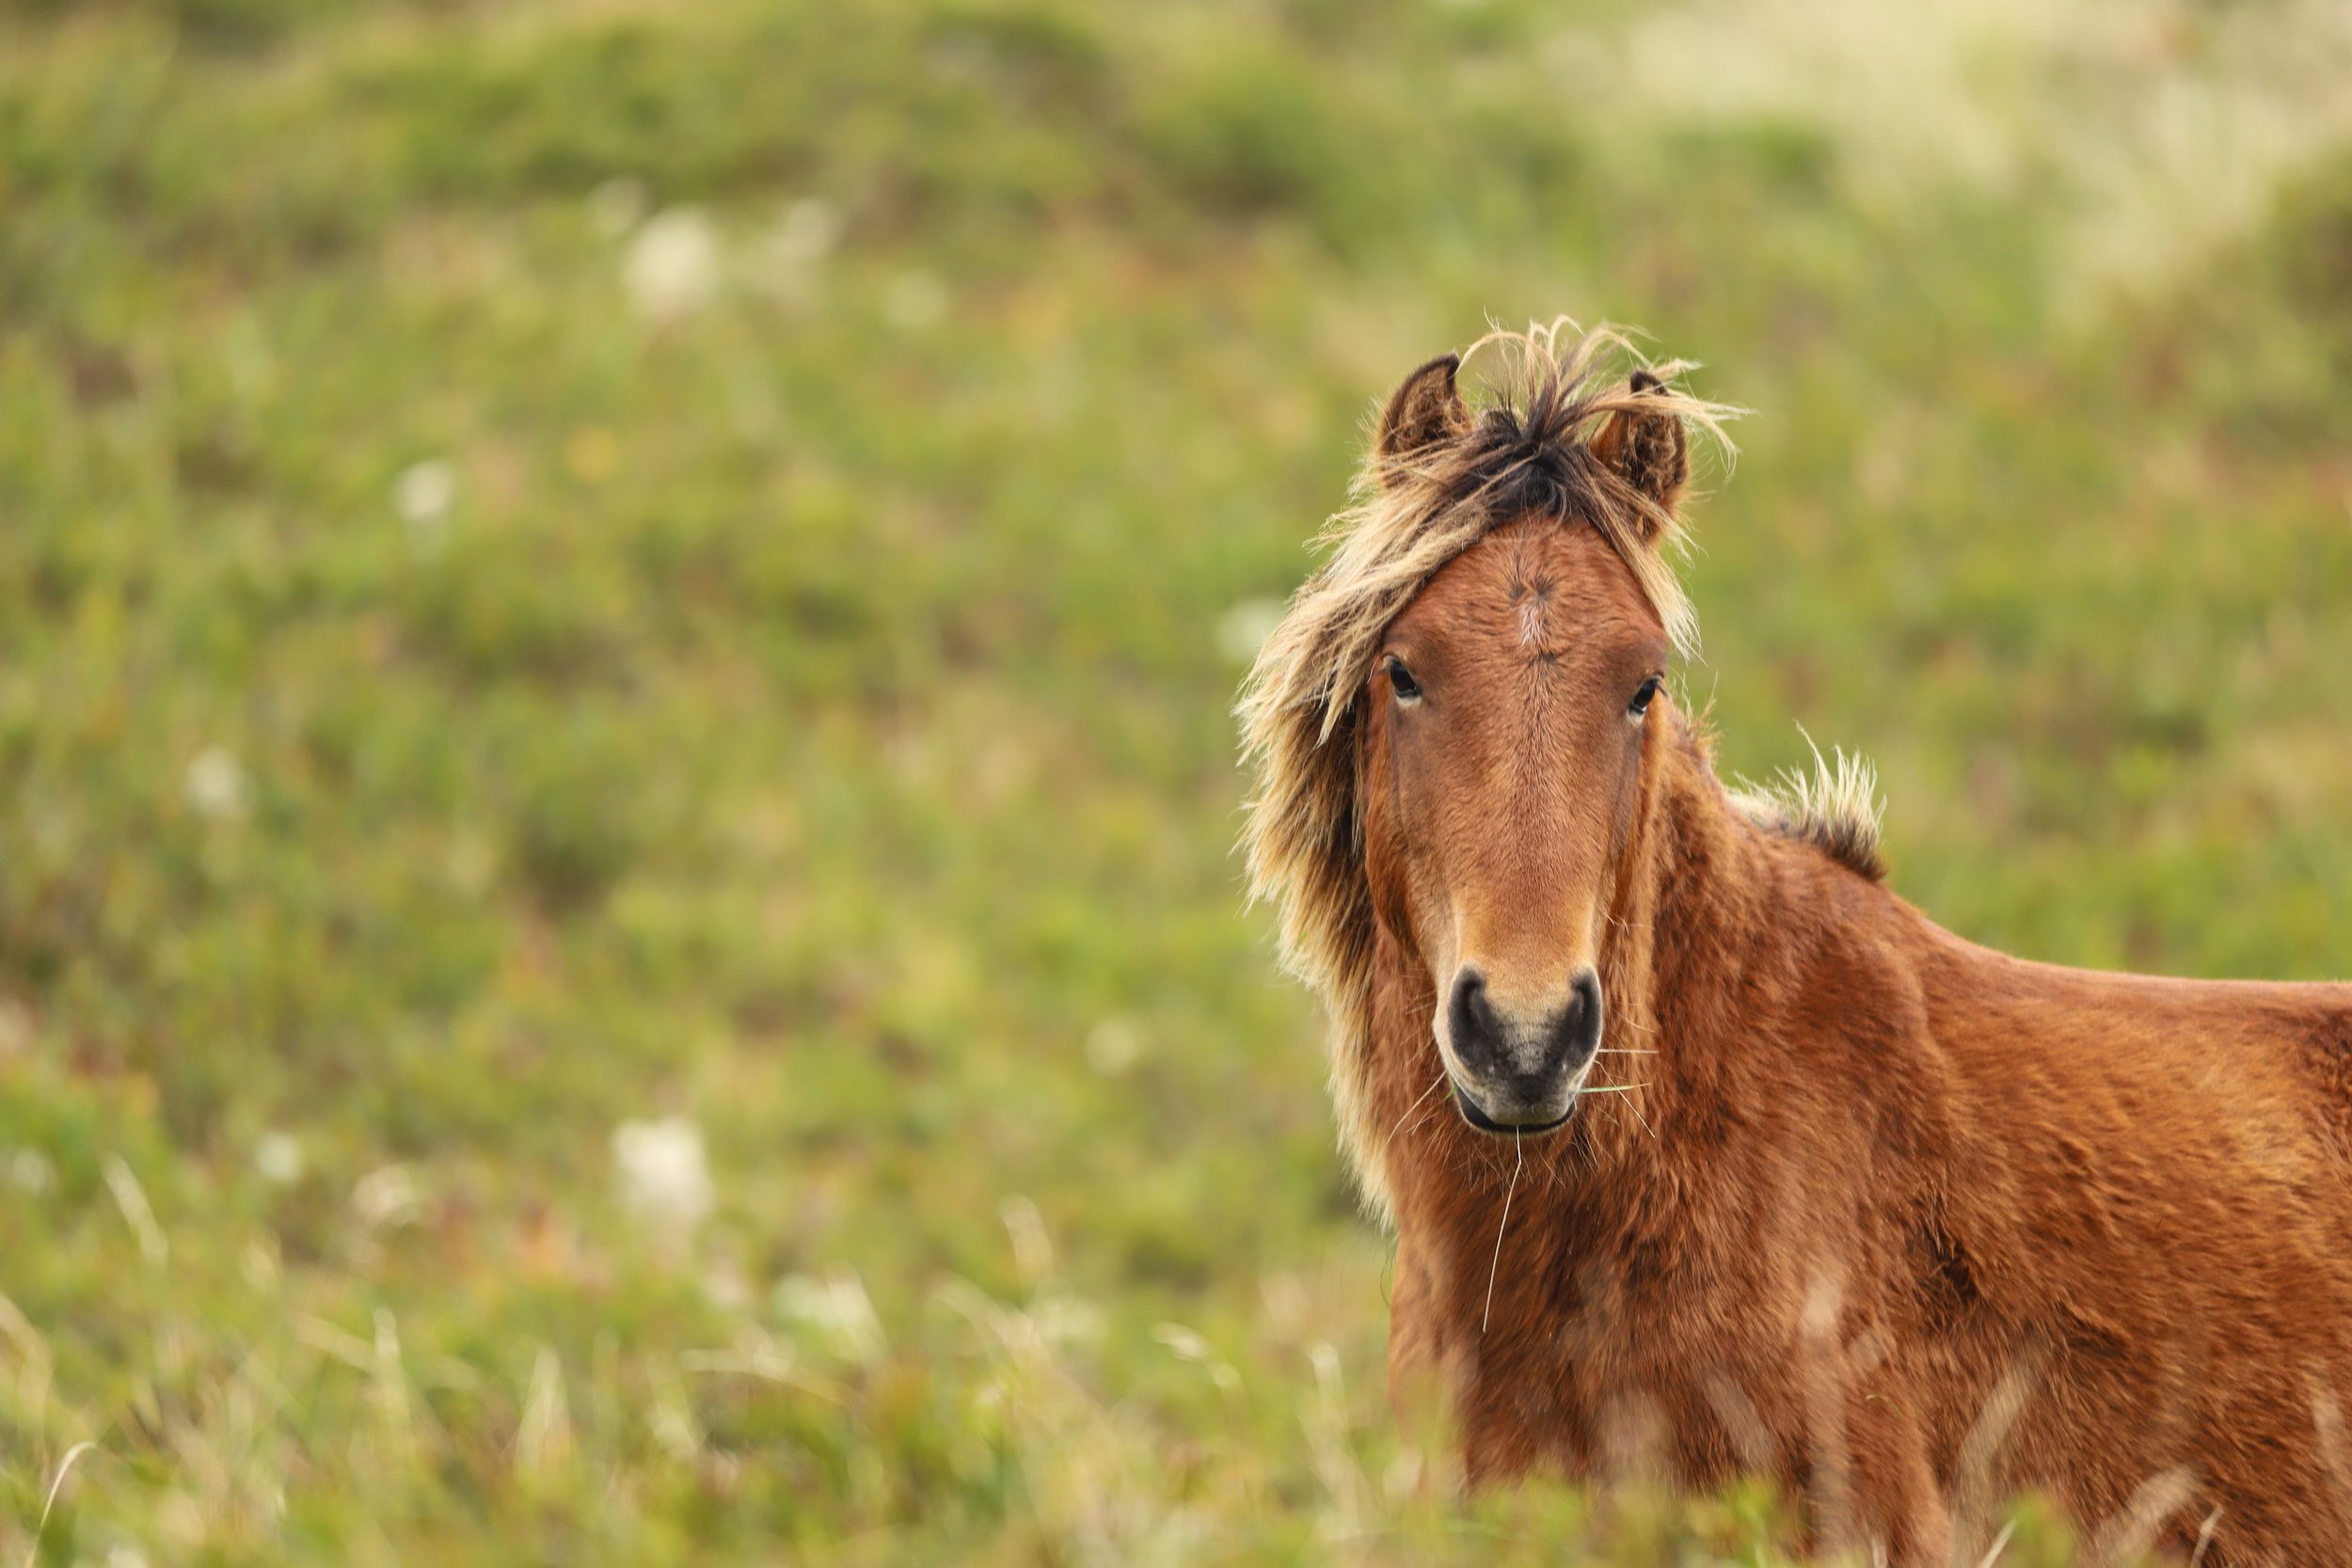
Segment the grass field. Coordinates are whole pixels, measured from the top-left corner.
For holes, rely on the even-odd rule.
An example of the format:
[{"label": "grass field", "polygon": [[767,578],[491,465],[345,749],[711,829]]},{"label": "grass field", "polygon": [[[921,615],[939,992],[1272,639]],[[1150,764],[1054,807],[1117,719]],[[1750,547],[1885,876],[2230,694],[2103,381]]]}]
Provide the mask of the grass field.
[{"label": "grass field", "polygon": [[[1368,404],[1430,353],[1555,311],[1639,324],[1750,417],[1694,514],[1705,656],[1681,679],[1717,711],[1727,768],[1759,775],[1835,742],[1881,765],[1894,886],[1967,936],[2052,960],[2287,978],[2352,973],[2352,24],[2334,4],[1752,6],[1241,0],[1126,8],[1042,0],[360,5],[358,0],[17,1],[0,25],[0,1561],[266,1563],[1789,1561],[1786,1512],[1756,1491],[1692,1503],[1544,1488],[1458,1507],[1391,1431],[1380,1390],[1386,1247],[1343,1186],[1311,1002],[1274,974],[1266,918],[1241,909],[1232,690],[1346,482]],[[2030,1508],[2007,1563],[2073,1560]]]}]

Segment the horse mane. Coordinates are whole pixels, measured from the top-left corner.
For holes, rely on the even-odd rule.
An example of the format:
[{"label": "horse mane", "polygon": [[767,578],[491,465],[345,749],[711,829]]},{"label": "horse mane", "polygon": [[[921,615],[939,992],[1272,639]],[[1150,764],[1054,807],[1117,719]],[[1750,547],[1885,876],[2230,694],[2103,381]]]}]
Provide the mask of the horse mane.
[{"label": "horse mane", "polygon": [[1811,770],[1786,769],[1768,782],[1742,781],[1727,792],[1731,804],[1751,821],[1771,832],[1813,846],[1832,860],[1873,880],[1883,880],[1886,873],[1880,848],[1883,805],[1874,767],[1858,755],[1836,749],[1833,762],[1815,748]]},{"label": "horse mane", "polygon": [[[1696,652],[1697,621],[1666,554],[1686,546],[1679,518],[1593,456],[1590,442],[1611,418],[1667,415],[1708,432],[1728,451],[1721,422],[1742,411],[1675,390],[1669,384],[1690,362],[1649,363],[1616,328],[1585,330],[1565,318],[1520,332],[1491,332],[1464,354],[1466,362],[1490,351],[1500,365],[1486,380],[1486,400],[1461,436],[1396,457],[1373,451],[1355,478],[1351,504],[1329,520],[1317,542],[1330,553],[1263,642],[1237,704],[1244,760],[1257,784],[1243,836],[1251,899],[1277,907],[1282,965],[1324,997],[1333,1022],[1331,1084],[1343,1148],[1370,1206],[1385,1216],[1389,1206],[1368,1105],[1375,927],[1356,793],[1359,744],[1355,728],[1343,723],[1369,675],[1384,630],[1437,572],[1500,525],[1532,513],[1589,523],[1626,562],[1680,655]],[[1841,757],[1837,775],[1734,797],[1754,819],[1876,877],[1877,824],[1868,770]],[[1638,387],[1626,372],[1634,366],[1651,372]]]}]

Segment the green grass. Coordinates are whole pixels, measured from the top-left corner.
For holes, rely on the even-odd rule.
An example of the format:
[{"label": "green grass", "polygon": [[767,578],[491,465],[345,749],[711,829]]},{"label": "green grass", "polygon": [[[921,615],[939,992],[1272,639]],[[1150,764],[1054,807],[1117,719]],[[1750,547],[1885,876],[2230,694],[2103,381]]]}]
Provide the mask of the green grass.
[{"label": "green grass", "polygon": [[[1930,8],[1817,28],[1765,8],[1250,3],[1112,8],[1060,0],[898,0],[857,6],[127,1],[0,11],[0,1560],[108,1562],[916,1561],[1788,1561],[1787,1513],[1757,1491],[1693,1502],[1542,1487],[1465,1508],[1433,1497],[1380,1399],[1385,1250],[1341,1184],[1310,1001],[1274,976],[1264,918],[1240,909],[1230,701],[1252,625],[1308,568],[1300,544],[1341,499],[1367,405],[1412,364],[1502,321],[1569,312],[1642,324],[1753,417],[1696,515],[1695,590],[1727,768],[1760,774],[1804,754],[1796,723],[1880,762],[1895,886],[1968,936],[2049,959],[2217,974],[2352,975],[2352,135],[2337,87],[2352,43],[2332,8],[2161,7],[2143,21]],[[620,1174],[618,1130],[675,1116],[700,1130],[712,1201],[648,1212]],[[2004,1561],[2064,1562],[2063,1531],[2030,1521]],[[677,294],[646,309],[665,250]]]}]

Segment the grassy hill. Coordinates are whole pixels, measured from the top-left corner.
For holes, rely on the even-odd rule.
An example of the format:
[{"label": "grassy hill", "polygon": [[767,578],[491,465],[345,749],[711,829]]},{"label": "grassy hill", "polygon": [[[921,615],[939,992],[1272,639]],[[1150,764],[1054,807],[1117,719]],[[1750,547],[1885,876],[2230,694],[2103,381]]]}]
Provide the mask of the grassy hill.
[{"label": "grassy hill", "polygon": [[[1232,689],[1348,477],[1369,404],[1430,353],[1555,311],[1639,324],[1750,417],[1694,514],[1705,658],[1680,679],[1717,712],[1727,768],[1762,774],[1835,742],[1880,763],[1895,887],[1969,937],[2056,961],[2279,977],[2352,974],[2352,34],[2336,6],[1615,5],[880,0],[874,5],[56,0],[0,11],[0,1557],[70,1563],[1512,1561],[1786,1562],[1784,1512],[1759,1493],[1686,1504],[1540,1488],[1466,1510],[1436,1500],[1380,1399],[1385,1247],[1344,1193],[1320,1084],[1319,1025],[1239,901]],[[2005,1562],[2071,1560],[2031,1511]]]}]

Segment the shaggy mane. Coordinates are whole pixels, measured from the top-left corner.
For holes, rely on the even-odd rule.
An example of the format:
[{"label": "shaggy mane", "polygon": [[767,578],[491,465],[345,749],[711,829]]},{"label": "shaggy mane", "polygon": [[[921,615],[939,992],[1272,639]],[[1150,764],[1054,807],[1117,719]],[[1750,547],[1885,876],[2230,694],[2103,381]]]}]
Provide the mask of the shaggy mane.
[{"label": "shaggy mane", "polygon": [[1883,807],[1875,769],[1862,757],[1836,749],[1834,764],[1815,748],[1811,771],[1789,769],[1762,784],[1745,781],[1726,792],[1733,805],[1753,822],[1772,832],[1814,846],[1834,861],[1871,879],[1883,881],[1886,871],[1880,850]]},{"label": "shaggy mane", "polygon": [[[1720,422],[1741,412],[1659,385],[1634,389],[1628,372],[1638,365],[1668,384],[1690,363],[1649,364],[1621,332],[1604,325],[1587,332],[1565,319],[1520,332],[1493,332],[1471,346],[1463,360],[1497,360],[1467,434],[1394,459],[1370,454],[1353,483],[1353,503],[1331,519],[1317,542],[1330,553],[1263,644],[1237,705],[1245,760],[1258,785],[1244,835],[1251,898],[1277,906],[1282,964],[1322,995],[1333,1018],[1330,1079],[1343,1148],[1368,1204],[1385,1219],[1391,1205],[1367,1102],[1375,921],[1363,872],[1355,730],[1343,725],[1389,625],[1437,572],[1498,526],[1533,512],[1590,524],[1618,553],[1655,610],[1678,654],[1696,651],[1696,619],[1665,554],[1685,545],[1679,519],[1592,455],[1590,441],[1612,417],[1667,414],[1707,432],[1729,451]],[[1877,827],[1867,769],[1841,758],[1837,775],[1742,797],[1751,817],[1876,877]]]}]

